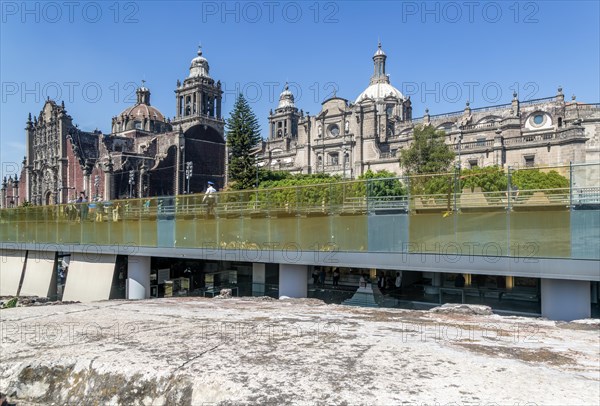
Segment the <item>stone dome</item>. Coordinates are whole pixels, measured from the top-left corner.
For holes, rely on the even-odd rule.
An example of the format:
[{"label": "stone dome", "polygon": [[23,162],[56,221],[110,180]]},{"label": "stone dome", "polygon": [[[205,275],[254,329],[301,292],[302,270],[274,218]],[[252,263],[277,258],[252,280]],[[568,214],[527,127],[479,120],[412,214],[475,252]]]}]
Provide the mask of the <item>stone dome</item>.
[{"label": "stone dome", "polygon": [[384,83],[380,82],[378,83],[374,83],[368,86],[356,99],[355,103],[358,103],[368,98],[378,101],[382,100],[388,97],[392,97],[400,100],[404,99],[403,94],[397,89],[389,83]]},{"label": "stone dome", "polygon": [[134,119],[141,120],[145,117],[149,119],[164,122],[165,119],[162,113],[156,108],[150,105],[150,90],[144,86],[144,81],[142,81],[142,86],[136,90],[137,101],[135,105],[127,108],[117,116],[120,117],[127,117],[130,119]]},{"label": "stone dome", "polygon": [[158,109],[150,105],[150,90],[143,85],[136,90],[137,100],[136,104],[123,110],[120,114],[113,118],[112,125],[112,132],[115,133],[136,129],[153,132],[162,132],[168,129],[168,126],[164,116]]},{"label": "stone dome", "polygon": [[209,65],[207,60],[202,54],[202,49],[200,45],[196,56],[191,62],[189,78],[196,77],[209,77]]},{"label": "stone dome", "polygon": [[280,109],[289,107],[294,108],[295,106],[294,97],[292,93],[289,89],[289,87],[287,82],[283,91],[280,95],[279,102],[277,109]]},{"label": "stone dome", "polygon": [[373,57],[374,69],[369,85],[356,99],[355,103],[358,103],[366,99],[372,99],[377,102],[385,99],[391,97],[399,101],[404,99],[404,97],[400,91],[390,84],[390,80],[385,70],[386,55],[381,46],[380,40],[378,43],[378,47]]},{"label": "stone dome", "polygon": [[145,118],[158,121],[164,122],[165,119],[162,113],[156,108],[152,106],[145,104],[137,104],[133,106],[126,109],[121,113],[120,112],[119,117],[129,117],[130,119],[134,119],[141,120]]}]

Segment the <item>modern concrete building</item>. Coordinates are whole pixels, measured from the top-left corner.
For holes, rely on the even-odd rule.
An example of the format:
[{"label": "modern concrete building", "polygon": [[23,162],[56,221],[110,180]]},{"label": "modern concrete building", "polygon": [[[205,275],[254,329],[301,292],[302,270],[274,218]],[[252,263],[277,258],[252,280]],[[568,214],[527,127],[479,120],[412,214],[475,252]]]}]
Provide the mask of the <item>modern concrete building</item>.
[{"label": "modern concrete building", "polygon": [[31,294],[85,301],[118,298],[137,299],[177,295],[214,296],[223,288],[232,289],[234,295],[316,297],[331,303],[423,309],[447,302],[484,304],[504,313],[540,315],[553,319],[570,320],[599,315],[600,250],[600,163],[566,166],[570,188],[551,190],[522,189],[511,193],[510,182],[505,193],[465,189],[452,196],[374,195],[379,182],[406,182],[404,178],[380,180],[366,180],[270,190],[220,192],[215,210],[209,209],[201,194],[99,203],[11,208],[0,210],[0,295]]}]

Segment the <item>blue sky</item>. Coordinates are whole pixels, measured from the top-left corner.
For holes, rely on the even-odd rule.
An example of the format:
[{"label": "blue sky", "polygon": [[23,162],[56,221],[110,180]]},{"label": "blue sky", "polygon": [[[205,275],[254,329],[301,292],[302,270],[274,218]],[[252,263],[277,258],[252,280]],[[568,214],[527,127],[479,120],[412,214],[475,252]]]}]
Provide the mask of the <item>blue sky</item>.
[{"label": "blue sky", "polygon": [[337,87],[337,95],[353,101],[368,84],[372,69],[372,56],[381,38],[392,83],[413,100],[413,116],[421,116],[427,106],[432,114],[462,110],[469,99],[473,108],[509,102],[514,89],[522,100],[553,96],[561,84],[567,98],[576,93],[578,101],[592,103],[600,102],[600,9],[597,1],[513,1],[503,2],[469,1],[445,2],[401,1],[378,2],[348,1],[166,2],[158,1],[92,2],[3,2],[0,35],[0,70],[2,89],[0,120],[0,157],[3,174],[10,173],[25,153],[24,127],[29,111],[38,115],[47,96],[64,100],[67,110],[81,129],[109,131],[111,118],[135,101],[134,88],[144,78],[152,93],[151,103],[171,118],[175,112],[175,81],[185,78],[200,41],[213,78],[222,80],[224,91],[224,115],[228,115],[237,92],[241,91],[251,103],[266,136],[268,110],[275,107],[284,82],[289,81],[299,107],[315,115],[320,109],[320,104]]}]

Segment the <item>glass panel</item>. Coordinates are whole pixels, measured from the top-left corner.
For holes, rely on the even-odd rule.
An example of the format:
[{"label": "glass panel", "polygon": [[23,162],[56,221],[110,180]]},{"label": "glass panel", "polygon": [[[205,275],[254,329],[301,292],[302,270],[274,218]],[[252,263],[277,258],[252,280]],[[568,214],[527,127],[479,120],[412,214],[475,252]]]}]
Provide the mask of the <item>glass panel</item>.
[{"label": "glass panel", "polygon": [[515,256],[566,257],[597,259],[599,255],[593,243],[599,239],[600,163],[547,168],[522,168],[492,173],[487,168],[443,174],[416,176],[409,179],[374,179],[274,189],[222,192],[209,204],[202,195],[193,195],[49,206],[23,207],[0,210],[0,240],[8,242],[37,242],[75,244],[124,244],[142,246],[268,249],[268,242],[282,248],[309,250],[331,250],[354,251],[415,252],[457,253],[492,256],[509,254],[509,246]]},{"label": "glass panel", "polygon": [[551,258],[556,257],[563,258],[567,258],[571,256],[570,243],[570,213],[567,209],[560,211],[514,211],[510,213],[510,233],[511,255],[522,258],[539,257],[546,257]]},{"label": "glass panel", "polygon": [[572,258],[583,259],[600,259],[600,250],[598,246],[600,239],[600,210],[571,210],[571,254]]},{"label": "glass panel", "polygon": [[375,252],[403,252],[408,248],[409,236],[409,214],[396,214],[394,215],[378,215],[368,216],[368,251]]},{"label": "glass panel", "polygon": [[331,216],[331,226],[332,236],[331,241],[334,245],[336,250],[343,251],[357,251],[362,252],[368,250],[368,241],[367,216],[363,215],[340,215],[340,216]]}]

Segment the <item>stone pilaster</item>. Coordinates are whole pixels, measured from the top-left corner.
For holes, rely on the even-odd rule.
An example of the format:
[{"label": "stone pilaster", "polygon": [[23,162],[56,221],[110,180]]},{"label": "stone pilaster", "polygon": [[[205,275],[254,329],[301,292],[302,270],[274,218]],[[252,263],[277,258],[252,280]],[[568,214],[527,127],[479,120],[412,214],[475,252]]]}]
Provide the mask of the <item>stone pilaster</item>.
[{"label": "stone pilaster", "polygon": [[109,155],[108,160],[104,164],[103,170],[104,174],[104,200],[110,200],[114,199],[113,192],[114,188],[113,187],[113,168],[114,168],[112,160]]}]

